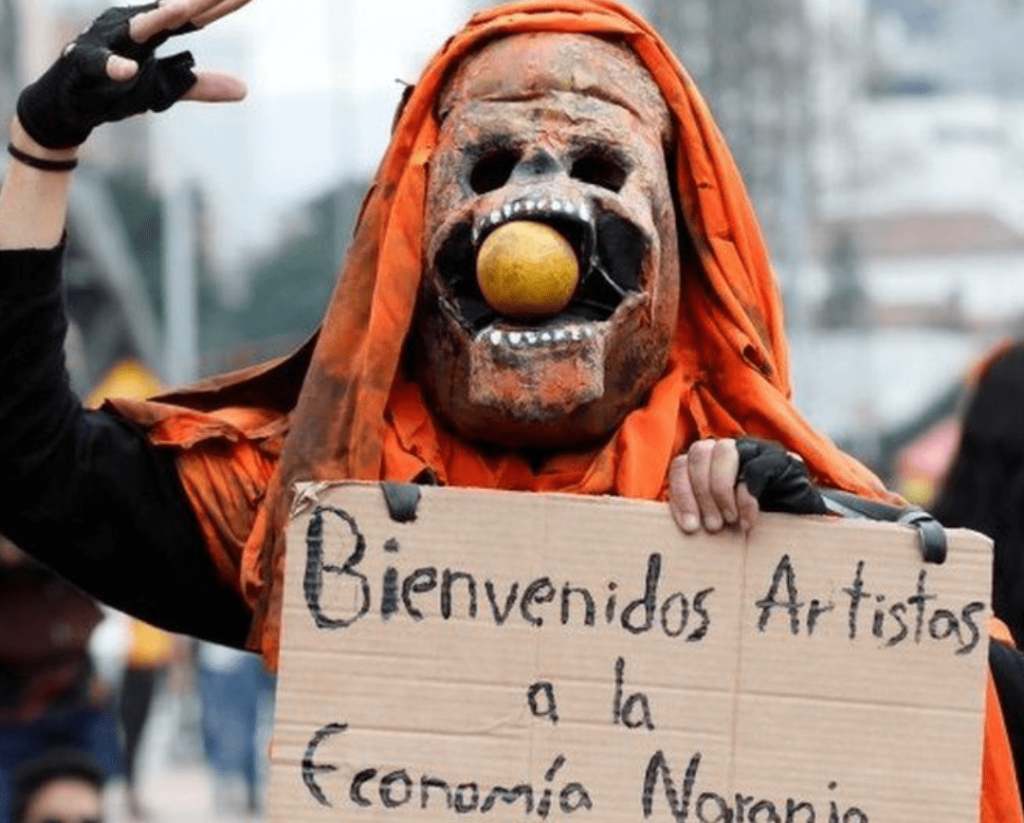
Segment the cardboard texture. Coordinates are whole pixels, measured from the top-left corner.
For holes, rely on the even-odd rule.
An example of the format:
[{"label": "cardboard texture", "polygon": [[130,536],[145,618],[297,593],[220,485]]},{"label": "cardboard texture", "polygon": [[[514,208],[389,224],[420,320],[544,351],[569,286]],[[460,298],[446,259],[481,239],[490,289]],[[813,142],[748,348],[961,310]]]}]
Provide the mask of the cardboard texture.
[{"label": "cardboard texture", "polygon": [[272,758],[269,820],[277,823],[340,820],[552,819],[830,823],[961,823],[978,819],[991,551],[989,541],[971,532],[951,531],[949,558],[944,565],[924,565],[911,528],[860,521],[763,514],[748,540],[736,534],[683,536],[663,504],[622,499],[424,488],[412,522],[392,520],[379,484],[344,483],[310,488],[289,529],[281,663]]}]

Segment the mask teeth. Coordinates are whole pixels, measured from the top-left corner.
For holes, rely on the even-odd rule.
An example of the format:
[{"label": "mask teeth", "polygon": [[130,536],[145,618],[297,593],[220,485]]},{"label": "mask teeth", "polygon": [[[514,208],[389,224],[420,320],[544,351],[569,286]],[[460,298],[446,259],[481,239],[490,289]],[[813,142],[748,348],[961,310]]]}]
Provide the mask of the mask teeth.
[{"label": "mask teeth", "polygon": [[476,220],[473,227],[472,236],[473,244],[478,245],[483,235],[497,227],[514,219],[534,217],[549,217],[553,215],[569,217],[591,226],[593,214],[588,204],[571,202],[563,199],[542,197],[538,199],[530,198],[523,198],[507,203]]},{"label": "mask teeth", "polygon": [[540,330],[508,330],[492,329],[481,332],[478,339],[483,339],[496,348],[508,347],[521,349],[541,347],[596,339],[599,333],[592,325],[575,324],[556,328]]}]

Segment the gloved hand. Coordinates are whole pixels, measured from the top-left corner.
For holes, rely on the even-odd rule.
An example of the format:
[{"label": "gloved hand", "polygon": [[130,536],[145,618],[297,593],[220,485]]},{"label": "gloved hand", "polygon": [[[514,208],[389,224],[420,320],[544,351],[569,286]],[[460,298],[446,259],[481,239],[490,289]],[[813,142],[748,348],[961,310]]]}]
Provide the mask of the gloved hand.
[{"label": "gloved hand", "polygon": [[[155,58],[155,50],[171,36],[195,30],[191,22],[170,31],[162,31],[140,44],[130,37],[129,28],[132,17],[157,8],[156,2],[151,4],[108,9],[66,48],[59,59],[34,83],[23,89],[17,104],[18,117],[28,134],[41,145],[53,149],[69,148],[82,144],[95,126],[147,111],[164,111],[189,91],[196,82],[193,56],[186,51],[161,59]],[[112,53],[136,61],[139,70],[129,80],[114,80],[107,73],[107,62]]]},{"label": "gloved hand", "polygon": [[735,442],[739,456],[739,469],[738,480],[746,484],[748,490],[758,502],[761,509],[765,511],[801,514],[825,514],[827,510],[824,498],[811,481],[805,463],[776,443],[749,438],[740,438]]}]

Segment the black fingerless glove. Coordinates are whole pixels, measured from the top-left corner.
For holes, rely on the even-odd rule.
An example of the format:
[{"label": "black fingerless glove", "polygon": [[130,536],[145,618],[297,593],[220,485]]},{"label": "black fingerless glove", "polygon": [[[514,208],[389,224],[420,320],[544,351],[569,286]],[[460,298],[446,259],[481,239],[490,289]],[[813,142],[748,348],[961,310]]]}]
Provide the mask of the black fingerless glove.
[{"label": "black fingerless glove", "polygon": [[[182,97],[196,82],[193,56],[187,51],[160,60],[155,58],[155,50],[171,36],[195,30],[191,23],[172,32],[163,32],[144,43],[135,43],[128,34],[131,17],[157,7],[153,4],[108,9],[90,25],[38,80],[24,89],[18,100],[17,111],[21,123],[30,136],[41,145],[53,149],[71,148],[84,142],[93,128],[103,123],[116,121],[147,111],[163,111]],[[113,81],[106,74],[106,62],[111,53],[135,60],[139,65],[139,72],[128,81]]]},{"label": "black fingerless glove", "polygon": [[739,458],[739,480],[745,483],[749,491],[757,500],[762,510],[767,511],[800,514],[823,514],[827,512],[824,498],[812,482],[804,463],[777,444],[750,438],[741,438],[736,441]]}]

